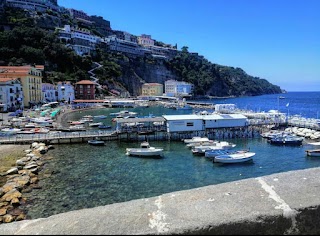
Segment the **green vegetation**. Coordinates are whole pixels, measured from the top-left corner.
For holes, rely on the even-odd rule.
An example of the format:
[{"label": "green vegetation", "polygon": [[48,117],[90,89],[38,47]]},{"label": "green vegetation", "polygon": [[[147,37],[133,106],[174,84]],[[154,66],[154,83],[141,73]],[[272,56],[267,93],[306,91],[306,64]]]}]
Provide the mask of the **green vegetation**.
[{"label": "green vegetation", "polygon": [[247,96],[267,94],[277,93],[281,93],[281,88],[270,83],[266,80],[248,75],[240,68],[236,68],[214,64],[204,58],[197,55],[190,54],[188,51],[188,47],[183,47],[176,57],[171,60],[166,65],[172,70],[183,80],[191,83],[195,85],[195,94],[198,95],[221,96]]},{"label": "green vegetation", "polygon": [[[37,12],[34,13],[35,17],[31,17],[28,12],[22,10],[10,8],[5,8],[4,13],[0,14],[0,65],[12,65],[16,66],[28,64],[38,64],[45,65],[45,69],[44,82],[70,81],[75,82],[85,79],[90,79],[88,72],[92,67],[94,62],[98,62],[103,66],[95,71],[100,84],[110,89],[115,87],[128,90],[131,94],[138,94],[141,82],[154,82],[152,76],[152,70],[155,71],[161,65],[172,74],[180,80],[189,82],[195,85],[195,95],[206,96],[246,96],[277,93],[281,93],[280,87],[269,83],[267,80],[247,75],[242,69],[214,64],[202,57],[188,52],[188,46],[183,47],[174,58],[168,61],[164,61],[150,57],[141,57],[133,58],[121,53],[110,53],[101,48],[97,48],[97,52],[93,55],[81,56],[77,55],[73,50],[65,46],[58,38],[54,30],[56,22],[74,24],[70,16],[64,14],[59,16],[49,10],[43,13]],[[171,46],[162,42],[156,41],[155,44],[159,46]],[[101,35],[97,29],[90,28],[91,32]],[[167,78],[163,78],[160,82],[164,83]],[[5,27],[10,27],[12,30],[5,30]],[[106,95],[107,91],[101,91]]]}]

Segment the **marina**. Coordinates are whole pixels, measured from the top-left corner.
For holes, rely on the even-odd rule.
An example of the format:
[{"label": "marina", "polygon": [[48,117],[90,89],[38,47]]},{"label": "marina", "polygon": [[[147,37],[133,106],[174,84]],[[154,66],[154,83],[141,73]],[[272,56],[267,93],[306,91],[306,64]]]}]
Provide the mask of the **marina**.
[{"label": "marina", "polygon": [[[283,124],[277,119],[273,120],[257,117],[250,119],[252,123],[242,123],[242,118],[231,121],[245,126],[233,127],[213,127],[214,124],[219,125],[225,118],[230,118],[230,114],[219,121],[210,123],[210,112],[169,109],[159,105],[146,108],[130,108],[130,111],[137,113],[137,118],[120,119],[114,122],[110,113],[120,112],[124,108],[108,108],[81,110],[66,114],[61,122],[65,127],[69,126],[68,120],[78,121],[85,116],[93,116],[106,115],[106,119],[101,120],[105,126],[111,126],[111,130],[101,130],[97,127],[91,127],[85,123],[86,131],[58,132],[51,131],[46,134],[13,135],[1,137],[1,142],[10,139],[12,143],[36,141],[34,139],[48,140],[56,148],[44,155],[52,157],[45,164],[45,173],[52,173],[41,179],[41,188],[25,194],[29,202],[24,207],[30,219],[40,218],[67,211],[88,208],[136,199],[160,195],[166,193],[222,183],[288,171],[316,167],[320,166],[320,161],[318,157],[308,156],[306,150],[312,149],[308,143],[312,140],[306,137],[302,145],[296,146],[271,145],[266,138],[261,137],[262,132],[281,131],[291,127],[286,125],[284,115]],[[251,161],[228,164],[214,162],[204,155],[194,155],[190,149],[182,140],[194,137],[206,137],[211,140],[231,143],[237,146],[230,149],[230,153],[245,150],[249,150],[255,154]],[[126,155],[128,148],[137,148],[143,141],[147,141],[154,147],[159,147],[163,149],[162,158],[132,158]],[[199,130],[181,131],[170,125],[165,118],[171,116],[182,115],[186,121],[185,125],[190,122],[187,117],[194,117],[194,123],[193,129],[200,127]],[[105,145],[96,148],[87,142],[96,138],[103,140]],[[203,129],[203,121],[207,121],[208,128]],[[136,123],[128,127],[126,123]],[[227,104],[232,104],[228,101],[222,100]],[[269,117],[279,118],[273,114]],[[287,94],[286,100],[291,99]],[[79,143],[88,143],[80,146]],[[256,111],[249,114],[260,113]],[[169,121],[176,122],[173,118]],[[312,142],[320,141],[316,139]]]}]

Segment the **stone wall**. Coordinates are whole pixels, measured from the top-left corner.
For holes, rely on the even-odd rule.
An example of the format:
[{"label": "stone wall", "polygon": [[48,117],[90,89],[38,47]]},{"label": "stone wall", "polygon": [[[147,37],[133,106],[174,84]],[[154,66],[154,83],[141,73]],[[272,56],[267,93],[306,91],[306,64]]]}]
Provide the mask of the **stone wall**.
[{"label": "stone wall", "polygon": [[319,207],[320,201],[320,168],[315,168],[304,170],[287,172],[266,176],[199,188],[185,191],[174,192],[151,198],[137,200],[59,214],[44,219],[28,220],[0,225],[0,232],[5,235],[20,234],[92,234],[96,235],[101,234],[184,234],[249,235],[273,235],[320,234],[320,211]]}]

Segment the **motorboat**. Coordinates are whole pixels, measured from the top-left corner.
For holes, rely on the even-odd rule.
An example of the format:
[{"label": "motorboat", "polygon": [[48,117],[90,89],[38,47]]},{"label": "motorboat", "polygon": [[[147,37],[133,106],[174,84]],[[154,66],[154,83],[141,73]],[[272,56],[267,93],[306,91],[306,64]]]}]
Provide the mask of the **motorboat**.
[{"label": "motorboat", "polygon": [[201,142],[189,143],[186,145],[188,148],[192,148],[196,146],[210,146],[214,145],[215,142],[219,142],[218,141],[210,140],[209,141]]},{"label": "motorboat", "polygon": [[101,129],[110,129],[113,127],[109,125],[99,125],[98,128]]},{"label": "motorboat", "polygon": [[95,123],[89,123],[89,127],[98,127],[104,124],[101,122],[97,122]]},{"label": "motorboat", "polygon": [[304,139],[303,137],[289,136],[286,136],[282,137],[276,137],[269,140],[267,141],[270,142],[271,144],[280,145],[291,145],[298,146],[302,145],[302,143]]},{"label": "motorboat", "polygon": [[22,131],[18,131],[17,134],[35,134],[35,131],[29,130],[20,130]]},{"label": "motorboat", "polygon": [[238,163],[251,161],[253,160],[252,157],[257,153],[251,152],[244,152],[242,153],[237,153],[221,155],[214,157],[214,160],[212,161],[219,163]]},{"label": "motorboat", "polygon": [[[310,149],[305,151],[307,154],[307,156],[320,157],[320,148],[315,148],[317,149]],[[312,143],[308,143],[311,145],[316,146],[320,146],[320,142],[316,142]]]},{"label": "motorboat", "polygon": [[313,149],[312,150],[308,150],[304,151],[307,153],[307,156],[320,157],[320,149]]},{"label": "motorboat", "polygon": [[14,128],[13,128],[5,128],[1,129],[1,132],[8,134],[18,134],[16,133],[22,131],[22,129]]},{"label": "motorboat", "polygon": [[205,155],[205,152],[211,150],[225,150],[234,148],[237,145],[235,144],[224,141],[220,141],[222,142],[216,142],[211,145],[205,146],[197,146],[193,147],[192,152],[193,154],[204,155]]},{"label": "motorboat", "polygon": [[88,144],[95,146],[104,146],[105,144],[106,143],[102,140],[90,140],[89,139]]},{"label": "motorboat", "polygon": [[94,118],[99,119],[105,119],[108,117],[105,115],[96,115],[98,116],[94,116]]},{"label": "motorboat", "polygon": [[205,151],[205,157],[213,160],[216,156],[231,154],[240,153],[244,153],[249,151],[247,150],[237,150],[221,149],[217,149],[215,150],[209,150]]},{"label": "motorboat", "polygon": [[186,142],[186,144],[193,143],[206,142],[210,140],[206,137],[194,137],[190,139],[185,139],[183,140],[185,144]]},{"label": "motorboat", "polygon": [[113,113],[108,114],[111,116],[124,116],[122,117],[132,115],[133,116],[138,114],[136,112],[132,112],[125,110],[119,112]]},{"label": "motorboat", "polygon": [[146,141],[145,141],[140,144],[140,148],[126,148],[126,153],[127,155],[136,156],[144,156],[142,157],[155,156],[162,157],[163,153],[163,148],[161,148],[151,147],[149,143]]}]

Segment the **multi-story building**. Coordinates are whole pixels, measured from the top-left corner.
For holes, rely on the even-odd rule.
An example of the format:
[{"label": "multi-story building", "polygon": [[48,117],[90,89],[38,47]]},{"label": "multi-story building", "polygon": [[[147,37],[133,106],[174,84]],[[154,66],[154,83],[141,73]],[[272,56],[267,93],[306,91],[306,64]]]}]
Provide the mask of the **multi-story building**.
[{"label": "multi-story building", "polygon": [[89,16],[84,12],[80,10],[72,9],[68,9],[71,17],[74,19],[75,19],[79,22],[81,22],[87,25],[92,25],[93,23],[93,21],[92,21],[90,16]]},{"label": "multi-story building", "polygon": [[129,33],[124,31],[114,30],[113,29],[113,33],[118,39],[130,42],[138,43],[138,37],[133,35]]},{"label": "multi-story building", "polygon": [[15,111],[19,109],[23,109],[23,93],[21,83],[19,79],[15,78],[1,78],[0,76],[0,112],[6,112]]},{"label": "multi-story building", "polygon": [[142,34],[142,35],[137,37],[138,43],[143,46],[154,46],[154,42],[155,42],[151,37],[151,35]]},{"label": "multi-story building", "polygon": [[192,94],[194,86],[193,85],[193,84],[182,81],[171,80],[167,80],[166,82],[165,80],[165,94],[168,96],[175,97],[188,96]]},{"label": "multi-story building", "polygon": [[79,100],[94,100],[95,98],[95,89],[96,83],[93,82],[89,80],[81,80],[75,84],[75,98]]},{"label": "multi-story building", "polygon": [[142,85],[142,96],[162,96],[163,94],[163,85],[158,83],[146,83]]},{"label": "multi-story building", "polygon": [[64,101],[69,103],[70,104],[74,99],[75,101],[75,92],[74,87],[71,83],[67,81],[68,82],[58,82],[56,87],[57,93],[57,100],[60,101]]},{"label": "multi-story building", "polygon": [[42,84],[43,100],[45,102],[55,102],[57,101],[56,90],[54,85],[49,83],[44,83]]},{"label": "multi-story building", "polygon": [[86,29],[75,28],[70,26],[71,25],[65,25],[64,28],[57,28],[58,33],[60,38],[62,42],[68,44],[66,45],[70,47],[79,55],[90,54],[95,51],[96,45],[102,41],[102,38],[94,35],[88,30]]},{"label": "multi-story building", "polygon": [[0,77],[5,78],[18,78],[21,82],[23,91],[23,95],[24,107],[31,107],[36,104],[39,104],[43,102],[42,83],[42,73],[45,67],[41,65],[35,66],[0,66]]},{"label": "multi-story building", "polygon": [[106,38],[106,42],[109,47],[109,50],[114,51],[122,52],[140,56],[144,55],[144,51],[137,43],[125,40],[120,39],[113,35],[114,36],[108,36],[110,37]]},{"label": "multi-story building", "polygon": [[57,12],[61,11],[60,10],[60,8],[58,5],[57,0],[4,0],[7,5],[11,7],[20,8],[27,10],[38,11],[39,11],[43,12],[47,10],[51,10]]}]

